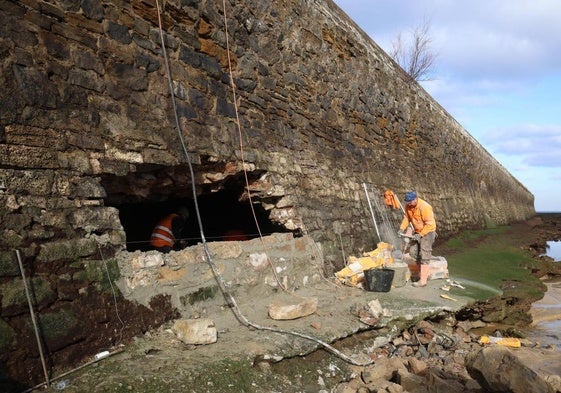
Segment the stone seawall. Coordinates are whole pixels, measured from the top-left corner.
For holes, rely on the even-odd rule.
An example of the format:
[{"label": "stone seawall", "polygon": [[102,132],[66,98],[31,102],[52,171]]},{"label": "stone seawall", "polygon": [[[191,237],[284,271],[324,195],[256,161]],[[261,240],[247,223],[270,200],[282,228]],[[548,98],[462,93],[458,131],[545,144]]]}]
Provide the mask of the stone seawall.
[{"label": "stone seawall", "polygon": [[[201,199],[226,191],[247,204],[246,177],[256,205],[275,228],[311,236],[322,248],[328,272],[341,265],[341,246],[351,253],[374,248],[371,222],[361,185],[367,183],[376,197],[388,187],[401,196],[406,189],[414,189],[434,206],[441,236],[447,237],[460,230],[526,219],[534,214],[533,195],[509,173],[415,82],[411,82],[391,59],[330,0],[277,1],[249,0],[227,3],[225,19],[221,2],[182,0],[161,1],[159,14],[156,1],[56,1],[23,0],[0,2],[1,83],[0,140],[0,286],[2,305],[0,328],[4,332],[0,359],[12,371],[29,358],[36,362],[29,375],[17,374],[17,378],[34,380],[39,369],[14,250],[20,249],[36,287],[38,308],[51,317],[50,352],[54,363],[75,361],[70,344],[92,336],[90,325],[106,326],[94,335],[109,334],[108,345],[115,341],[116,318],[100,312],[82,313],[84,305],[109,306],[112,295],[106,278],[119,273],[104,266],[135,237],[124,220],[125,206],[135,216],[149,215],[149,208],[165,201],[192,201],[192,183]],[[159,322],[157,305],[143,311],[145,324],[127,333],[133,335]],[[165,58],[161,43],[159,20],[171,73],[176,112],[170,97]],[[176,127],[176,118],[192,161],[195,175],[192,180]],[[169,301],[159,305],[170,316]],[[237,100],[234,106],[230,66]],[[66,325],[64,332],[53,327]]]}]

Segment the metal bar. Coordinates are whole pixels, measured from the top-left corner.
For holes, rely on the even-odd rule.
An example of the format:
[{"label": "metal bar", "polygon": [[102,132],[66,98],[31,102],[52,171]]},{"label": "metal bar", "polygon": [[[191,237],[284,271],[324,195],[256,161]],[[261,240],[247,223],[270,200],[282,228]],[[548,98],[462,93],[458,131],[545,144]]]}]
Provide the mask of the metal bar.
[{"label": "metal bar", "polygon": [[[407,215],[403,206],[396,194],[392,191],[393,194],[396,200],[397,200],[400,207],[402,211],[405,216]],[[409,226],[414,230],[414,228],[411,222],[409,222]]]},{"label": "metal bar", "polygon": [[16,253],[24,285],[24,287],[30,311],[32,321],[34,328],[36,338],[41,360],[46,382],[48,388],[50,385],[50,383],[42,346],[36,321],[33,306],[28,288],[23,265],[20,252],[19,250],[16,250]]},{"label": "metal bar", "polygon": [[377,235],[380,242],[382,241],[378,228],[374,213],[372,207],[368,193],[366,185],[366,183],[363,183],[364,190],[365,192],[369,207],[372,217]]}]

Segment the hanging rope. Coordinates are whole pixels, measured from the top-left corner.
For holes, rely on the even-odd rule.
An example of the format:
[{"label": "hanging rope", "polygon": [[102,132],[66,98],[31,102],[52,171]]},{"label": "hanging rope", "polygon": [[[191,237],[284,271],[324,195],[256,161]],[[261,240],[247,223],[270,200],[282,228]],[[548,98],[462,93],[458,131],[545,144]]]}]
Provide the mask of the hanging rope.
[{"label": "hanging rope", "polygon": [[[231,61],[229,41],[229,36],[227,18],[225,0],[223,0],[224,30],[226,42],[226,49],[228,64],[230,86],[232,90],[233,98],[233,102],[236,120],[236,125],[238,133],[238,137],[240,150],[240,158],[244,175],[245,184],[250,207],[259,236],[261,243],[265,250],[269,250],[263,239],[263,236],[260,227],[253,204],[252,196],[249,183],[248,175],[245,163],[245,158],[242,133],[237,102],[237,98],[236,87],[234,81]],[[265,252],[267,261],[271,268],[276,281],[283,290],[287,291],[287,288],[283,284],[277,275],[275,267],[269,257],[269,252]]]},{"label": "hanging rope", "polygon": [[[156,0],[160,36],[166,71],[174,113],[178,135],[184,152],[186,156],[191,174],[193,187],[192,191],[200,230],[203,247],[207,262],[211,268],[219,286],[227,301],[232,305],[232,309],[236,317],[243,325],[252,327],[259,330],[270,331],[278,333],[291,335],[307,339],[315,342],[319,344],[348,363],[358,366],[367,366],[374,363],[373,361],[363,362],[359,362],[344,354],[329,344],[315,337],[303,333],[259,325],[247,319],[242,313],[235,299],[230,292],[227,285],[214,262],[209,250],[204,236],[202,223],[198,206],[192,164],[184,142],[182,132],[177,113],[173,89],[173,85],[166,52],[161,17],[161,13],[159,0]],[[234,93],[234,105],[236,112],[236,121],[241,144],[242,137],[236,101],[235,88],[233,81],[227,30],[226,2],[223,0],[224,22],[225,26],[229,68],[231,85]],[[249,185],[246,168],[244,163],[243,167],[248,195],[250,195]],[[255,219],[255,213],[253,209],[252,203],[250,203]],[[243,162],[243,150],[242,148],[242,164]]]}]

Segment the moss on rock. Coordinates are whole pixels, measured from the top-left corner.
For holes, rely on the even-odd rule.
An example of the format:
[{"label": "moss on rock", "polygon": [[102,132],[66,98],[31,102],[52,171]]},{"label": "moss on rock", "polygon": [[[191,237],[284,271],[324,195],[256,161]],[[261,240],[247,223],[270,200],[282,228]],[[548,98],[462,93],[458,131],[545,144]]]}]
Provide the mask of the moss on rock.
[{"label": "moss on rock", "polygon": [[40,315],[39,318],[44,338],[48,341],[59,340],[68,336],[72,333],[79,324],[79,320],[72,310],[62,309],[55,313],[48,313]]},{"label": "moss on rock", "polygon": [[42,244],[37,260],[40,262],[65,261],[72,261],[77,259],[94,255],[97,251],[97,244],[95,239],[91,239],[74,239],[70,240],[53,242]]},{"label": "moss on rock", "polygon": [[0,351],[4,352],[9,350],[15,346],[16,342],[16,334],[9,324],[0,318]]},{"label": "moss on rock", "polygon": [[188,304],[193,305],[196,303],[209,299],[214,298],[218,290],[218,286],[212,286],[200,288],[194,292],[181,297],[180,299],[182,304],[185,306]]},{"label": "moss on rock", "polygon": [[0,251],[0,277],[12,276],[16,276],[20,274],[19,268],[15,252],[11,251]]},{"label": "moss on rock", "polygon": [[110,283],[117,281],[120,277],[120,272],[118,264],[114,258],[109,260],[94,260],[85,262],[80,264],[82,269],[75,273],[72,278],[76,281],[91,283],[95,283],[97,287],[100,291],[105,292],[112,290],[112,284]]},{"label": "moss on rock", "polygon": [[[24,283],[22,279],[17,279],[0,285],[0,293],[2,293],[1,307],[4,313],[9,315],[28,307],[28,303],[25,291]],[[33,296],[33,301],[35,305],[42,305],[54,301],[56,298],[56,294],[51,287],[49,283],[40,277],[33,277],[29,285],[29,289]]]}]

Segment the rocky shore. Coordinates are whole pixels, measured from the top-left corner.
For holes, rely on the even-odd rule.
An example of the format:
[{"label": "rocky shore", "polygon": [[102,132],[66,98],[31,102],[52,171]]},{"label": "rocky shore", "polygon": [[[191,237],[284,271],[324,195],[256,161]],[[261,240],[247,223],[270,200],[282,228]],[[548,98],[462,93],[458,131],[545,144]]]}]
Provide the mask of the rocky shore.
[{"label": "rocky shore", "polygon": [[[353,366],[323,349],[309,350],[310,342],[274,333],[257,331],[232,321],[228,323],[219,319],[220,312],[201,309],[201,318],[208,313],[218,325],[219,342],[209,345],[186,345],[175,336],[170,326],[165,325],[140,337],[111,349],[112,356],[59,378],[53,383],[66,382],[65,393],[131,391],[147,393],[152,392],[284,392],[361,393],[388,392],[561,392],[560,349],[525,338],[525,329],[546,316],[533,313],[532,304],[538,301],[556,302],[555,291],[543,293],[547,287],[557,290],[555,282],[561,280],[561,265],[543,256],[547,240],[561,240],[561,214],[537,215],[531,221],[514,224],[506,236],[523,251],[533,254],[533,262],[526,267],[540,287],[530,292],[519,282],[504,282],[501,296],[463,308],[456,302],[439,298],[441,279],[433,281],[429,287],[421,289],[407,286],[393,290],[387,294],[333,287],[325,283],[321,287],[322,302],[313,316],[296,320],[289,326],[298,330],[312,329],[316,335],[348,337],[331,344],[346,354],[360,354],[360,361],[371,360],[367,366]],[[340,330],[353,330],[359,319],[348,318],[357,310],[350,311],[348,305],[365,303],[369,296],[376,296],[384,306],[402,296],[407,302],[400,306],[404,317],[393,315],[394,319],[403,320],[403,330],[398,323],[342,336]],[[237,293],[241,308],[254,321],[262,314],[259,310],[270,301],[260,292],[261,296],[243,300],[240,286]],[[407,307],[415,308],[410,314],[421,314],[419,305],[433,304],[439,299],[443,303],[426,319],[418,319],[413,323],[408,322]],[[254,355],[267,352],[282,354],[279,358]],[[263,321],[267,325],[282,326],[289,322]],[[441,244],[439,251],[446,255],[454,253]],[[233,319],[232,313],[223,304],[224,316]],[[497,342],[501,337],[510,339],[501,344]],[[482,341],[481,337],[489,337],[488,342]],[[476,242],[468,247],[478,247]]]},{"label": "rocky shore", "polygon": [[[480,319],[460,321],[452,314],[436,320],[426,320],[409,329],[386,345],[377,349],[372,355],[376,360],[374,366],[355,370],[354,377],[336,386],[333,393],[426,392],[561,392],[561,341],[556,345],[544,345],[527,339],[523,329],[541,322],[561,319],[559,311],[561,295],[561,266],[546,255],[546,241],[561,240],[561,214],[540,214],[527,222],[514,224],[512,235],[522,248],[529,249],[538,263],[532,267],[532,274],[546,283],[547,287],[544,297],[533,308],[531,299],[522,299],[510,305],[510,311],[527,318],[522,317],[508,325],[485,322],[486,316],[493,313],[503,302],[505,295],[495,298],[476,307],[470,307],[469,311],[473,316],[477,307]],[[482,337],[491,337],[488,343]]]},{"label": "rocky shore", "polygon": [[457,321],[451,314],[439,320],[423,321],[394,339],[386,345],[375,350],[371,355],[375,361],[374,366],[356,369],[353,378],[337,385],[331,392],[336,393],[455,392],[561,392],[561,349],[556,346],[543,346],[539,343],[526,340],[521,330],[511,327],[503,327],[503,330],[494,330],[492,325],[479,321]]}]

